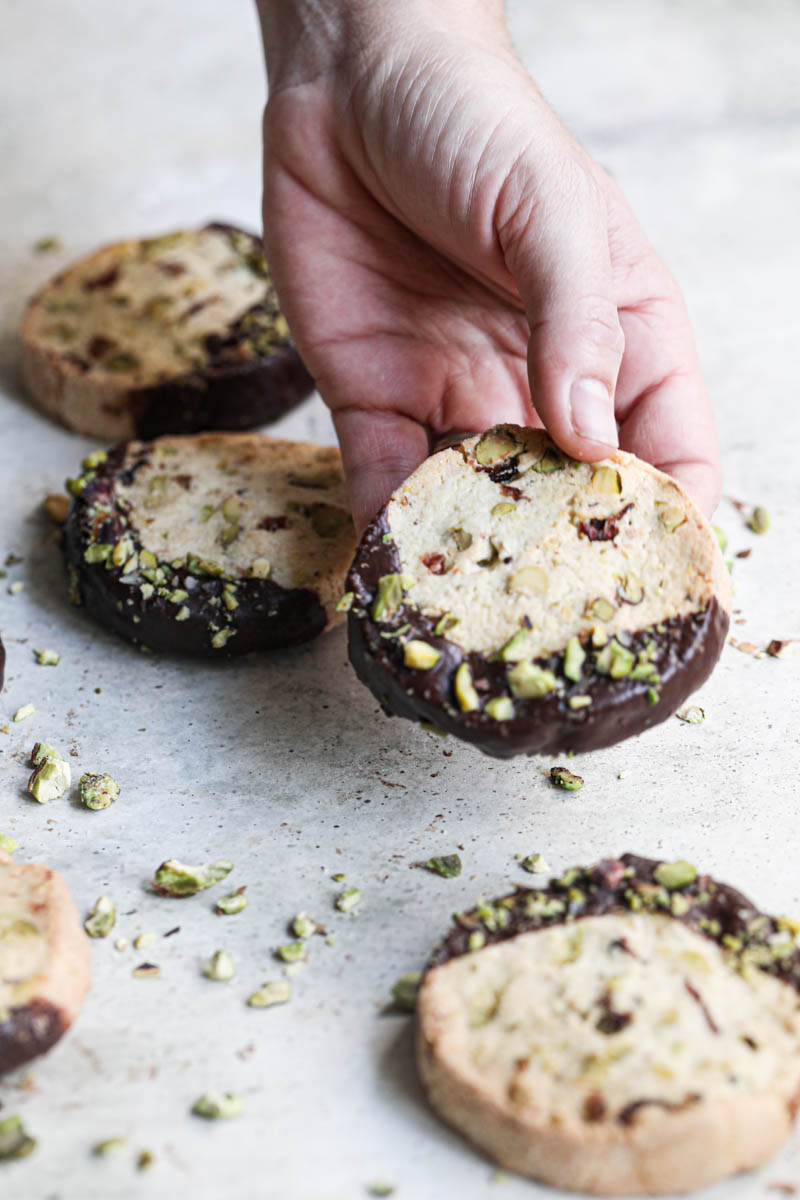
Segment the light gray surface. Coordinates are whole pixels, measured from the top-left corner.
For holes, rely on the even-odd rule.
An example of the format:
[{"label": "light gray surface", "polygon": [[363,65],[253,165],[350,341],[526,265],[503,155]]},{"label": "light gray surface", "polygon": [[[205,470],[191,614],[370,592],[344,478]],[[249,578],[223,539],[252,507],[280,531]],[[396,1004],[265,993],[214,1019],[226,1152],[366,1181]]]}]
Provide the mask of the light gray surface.
[{"label": "light gray surface", "polygon": [[[20,398],[12,336],[24,296],[66,260],[106,239],[159,231],[217,216],[257,224],[259,191],[258,117],[264,88],[250,3],[179,0],[112,6],[86,0],[5,4],[0,139],[0,551],[25,557],[0,586],[0,627],[10,655],[0,723],[31,701],[37,715],[0,736],[0,829],[21,841],[17,859],[44,861],[64,872],[82,913],[104,892],[118,903],[118,935],[182,930],[140,953],[94,944],[94,986],[79,1024],[52,1054],[0,1086],[3,1115],[18,1111],[41,1144],[32,1159],[0,1166],[0,1194],[20,1200],[162,1197],[347,1200],[378,1179],[395,1183],[398,1197],[524,1198],[547,1194],[525,1181],[491,1182],[492,1167],[433,1119],[414,1080],[409,1024],[380,1013],[395,976],[420,964],[453,911],[521,879],[513,854],[540,849],[555,869],[621,849],[694,859],[778,911],[800,911],[797,755],[799,654],[785,661],[755,660],[730,648],[700,698],[709,720],[699,728],[672,721],[644,738],[572,763],[587,781],[582,793],[553,793],[539,760],[498,763],[383,716],[348,668],[342,631],[296,652],[214,666],[149,659],[91,625],[65,602],[59,557],[40,507],[89,446],[33,413]],[[518,0],[509,6],[518,47],[557,109],[617,177],[686,290],[719,420],[729,494],[768,507],[774,528],[759,541],[728,504],[718,513],[735,549],[754,550],[736,565],[737,603],[748,623],[732,632],[756,644],[800,634],[797,588],[800,416],[797,397],[800,157],[799,7],[788,0],[749,2]],[[24,756],[37,736],[76,750],[75,771],[110,769],[122,786],[121,800],[107,812],[87,813],[65,798],[44,809],[26,799]],[[236,917],[215,917],[210,892],[182,902],[157,899],[145,886],[158,862],[170,854],[195,862],[227,854],[236,864],[231,884],[247,884],[248,910]],[[289,1005],[280,1010],[250,1011],[243,998],[279,968],[270,958],[298,908],[325,920],[337,945],[316,938]],[[800,1181],[800,1139],[759,1174],[719,1185],[708,1197],[762,1196],[769,1181]],[[242,1091],[246,1115],[211,1126],[187,1115],[194,1098],[209,1088]],[[317,399],[275,428],[279,434],[331,441],[330,422]],[[464,875],[449,882],[409,868],[409,862],[463,845]],[[199,965],[218,946],[233,953],[239,973],[230,985],[206,982]],[[358,916],[335,913],[336,870],[365,893]],[[91,1159],[92,1143],[119,1134],[131,1142],[113,1161]],[[49,232],[64,239],[64,255],[36,256],[30,246]],[[134,980],[130,970],[145,958],[162,965],[159,980]],[[158,1160],[148,1175],[136,1175],[133,1153],[147,1146]],[[32,647],[59,649],[58,668],[36,666]],[[6,594],[11,579],[25,580],[23,595]]]}]

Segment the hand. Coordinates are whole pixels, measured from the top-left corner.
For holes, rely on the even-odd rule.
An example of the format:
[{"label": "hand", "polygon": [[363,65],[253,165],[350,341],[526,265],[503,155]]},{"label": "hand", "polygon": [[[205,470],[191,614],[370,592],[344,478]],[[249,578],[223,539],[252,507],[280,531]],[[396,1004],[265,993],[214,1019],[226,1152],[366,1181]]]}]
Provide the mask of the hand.
[{"label": "hand", "polygon": [[497,422],[544,425],[557,443],[574,458],[597,460],[619,445],[674,475],[707,514],[719,499],[720,471],[715,431],[685,308],[676,283],[647,240],[618,187],[562,127],[513,53],[497,0],[385,3],[381,0],[261,0],[271,90],[264,121],[264,208],[267,256],[295,339],[332,413],[341,445],[356,523],[361,528],[438,441],[455,432],[481,430]]}]

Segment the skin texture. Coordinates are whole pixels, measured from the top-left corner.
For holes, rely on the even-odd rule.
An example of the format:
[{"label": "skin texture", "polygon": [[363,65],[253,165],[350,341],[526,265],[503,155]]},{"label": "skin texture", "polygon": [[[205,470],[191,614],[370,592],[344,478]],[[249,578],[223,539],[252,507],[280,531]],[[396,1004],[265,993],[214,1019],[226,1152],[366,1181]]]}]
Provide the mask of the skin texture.
[{"label": "skin texture", "polygon": [[715,431],[687,316],[678,287],[638,224],[618,187],[564,128],[514,54],[498,0],[446,0],[434,6],[415,0],[401,7],[381,0],[260,0],[270,91],[264,123],[266,249],[280,298],[300,350],[335,418],[359,531],[435,445],[452,435],[502,422],[543,425],[569,455],[594,462],[619,445],[676,477],[706,514],[719,498],[720,472]]}]

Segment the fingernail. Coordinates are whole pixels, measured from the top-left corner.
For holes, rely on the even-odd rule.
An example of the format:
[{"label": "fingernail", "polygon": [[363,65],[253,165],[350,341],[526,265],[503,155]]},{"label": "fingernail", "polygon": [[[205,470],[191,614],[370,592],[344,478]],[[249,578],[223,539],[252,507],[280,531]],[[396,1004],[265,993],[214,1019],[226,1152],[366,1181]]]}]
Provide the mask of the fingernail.
[{"label": "fingernail", "polygon": [[583,438],[615,447],[618,447],[618,436],[611,398],[607,387],[601,380],[594,378],[580,378],[573,382],[570,389],[571,420],[574,431]]}]

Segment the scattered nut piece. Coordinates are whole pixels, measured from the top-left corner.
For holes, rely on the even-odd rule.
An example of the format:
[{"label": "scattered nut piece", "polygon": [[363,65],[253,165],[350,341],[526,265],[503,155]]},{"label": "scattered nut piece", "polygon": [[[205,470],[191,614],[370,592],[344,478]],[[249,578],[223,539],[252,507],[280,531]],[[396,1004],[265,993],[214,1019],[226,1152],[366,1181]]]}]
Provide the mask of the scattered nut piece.
[{"label": "scattered nut piece", "polygon": [[391,990],[392,999],[397,1007],[408,1011],[415,1011],[417,996],[422,977],[422,971],[414,971],[405,974],[397,979]]},{"label": "scattered nut piece", "polygon": [[128,949],[129,943],[128,939],[124,937],[120,937],[115,940],[114,945],[114,949],[119,952],[123,952]]},{"label": "scattered nut piece", "polygon": [[142,1171],[148,1170],[154,1165],[155,1159],[153,1154],[148,1150],[142,1150],[137,1157],[137,1170]]},{"label": "scattered nut piece", "polygon": [[7,834],[0,834],[0,851],[10,854],[12,854],[18,849],[18,842]]},{"label": "scattered nut piece", "polygon": [[123,1137],[113,1137],[94,1144],[92,1148],[92,1153],[100,1158],[114,1153],[125,1147],[127,1143],[127,1139]]},{"label": "scattered nut piece", "polygon": [[219,898],[216,902],[215,909],[218,914],[227,915],[233,915],[237,914],[247,907],[248,901],[242,889],[236,892]]},{"label": "scattered nut piece", "polygon": [[206,889],[225,878],[233,868],[233,863],[228,860],[221,859],[209,864],[194,866],[183,863],[176,859],[172,858],[163,862],[156,871],[153,886],[160,895],[178,898],[182,898]]},{"label": "scattered nut piece", "polygon": [[654,869],[653,876],[657,883],[670,890],[681,888],[693,882],[697,876],[696,868],[684,860],[677,860],[673,862],[662,862]]},{"label": "scattered nut piece", "polygon": [[579,790],[584,786],[584,782],[583,778],[571,772],[565,767],[558,766],[550,769],[549,774],[549,779],[552,785],[567,790]]},{"label": "scattered nut piece", "polygon": [[133,969],[132,973],[133,977],[140,978],[148,978],[160,976],[161,972],[161,968],[155,964],[146,962]]},{"label": "scattered nut piece", "polygon": [[542,854],[537,852],[528,855],[520,861],[520,866],[529,873],[536,874],[545,874],[550,872],[551,868]]},{"label": "scattered nut piece", "polygon": [[555,690],[557,683],[555,675],[548,669],[542,668],[530,661],[526,660],[518,663],[508,671],[508,679],[512,692],[518,698],[540,698]]},{"label": "scattered nut piece", "polygon": [[93,938],[106,938],[114,926],[116,918],[115,907],[109,897],[101,896],[96,902],[93,908],[84,922],[84,927],[88,935]]},{"label": "scattered nut piece", "polygon": [[767,532],[770,526],[769,516],[765,508],[757,505],[753,510],[747,522],[747,526],[755,533],[761,535]]},{"label": "scattered nut piece", "polygon": [[370,1183],[367,1187],[367,1195],[374,1197],[388,1197],[393,1195],[395,1191],[394,1185],[381,1181]]},{"label": "scattered nut piece", "polygon": [[28,718],[36,712],[34,704],[26,704],[19,708],[13,716],[13,722],[20,722]]},{"label": "scattered nut piece", "polygon": [[80,801],[89,809],[97,811],[107,808],[118,799],[120,792],[120,787],[110,775],[84,773],[78,783]]},{"label": "scattered nut piece", "polygon": [[37,1142],[26,1133],[20,1117],[13,1115],[0,1120],[0,1161],[25,1157],[31,1154],[36,1148]]},{"label": "scattered nut piece", "polygon": [[44,501],[45,510],[50,518],[57,524],[64,524],[68,515],[70,500],[66,494],[61,493],[48,495]]},{"label": "scattered nut piece", "polygon": [[223,950],[217,950],[202,968],[203,975],[211,980],[229,982],[235,975],[235,966],[231,955]]},{"label": "scattered nut piece", "polygon": [[726,535],[722,529],[716,525],[712,523],[711,528],[715,535],[721,552],[724,554],[728,544],[728,540]]},{"label": "scattered nut piece", "polygon": [[19,580],[13,582],[9,585],[7,590],[10,595],[14,596],[20,594],[24,589],[24,582]]},{"label": "scattered nut piece", "polygon": [[307,939],[316,934],[325,934],[325,928],[308,915],[304,913],[299,913],[293,918],[290,928],[297,938],[303,939]]},{"label": "scattered nut piece", "polygon": [[71,778],[71,771],[69,763],[60,758],[45,757],[41,759],[28,780],[27,789],[34,799],[40,803],[45,803],[63,796],[70,786]]},{"label": "scattered nut piece", "polygon": [[495,720],[508,720],[514,718],[514,708],[513,703],[510,697],[501,696],[493,698],[487,702],[484,708],[484,712],[490,717]]},{"label": "scattered nut piece", "polygon": [[547,573],[537,565],[529,565],[521,568],[509,577],[506,587],[507,592],[520,592],[541,595],[547,591],[549,583]]},{"label": "scattered nut piece", "polygon": [[60,660],[60,654],[56,651],[52,649],[36,649],[34,652],[38,665],[50,665],[57,666]]},{"label": "scattered nut piece", "polygon": [[291,985],[289,980],[284,979],[265,983],[262,988],[252,993],[247,1000],[248,1005],[254,1007],[268,1007],[285,1003],[289,1000],[291,992]]},{"label": "scattered nut piece", "polygon": [[677,711],[675,715],[680,720],[686,723],[693,724],[699,724],[705,722],[705,713],[704,709],[696,705],[686,705]]},{"label": "scattered nut piece", "polygon": [[471,712],[480,709],[480,698],[474,685],[471,668],[467,662],[462,662],[457,669],[454,678],[454,689],[457,702],[462,712]]},{"label": "scattered nut piece", "polygon": [[138,950],[144,949],[155,941],[155,933],[148,931],[139,935],[134,939],[133,944],[134,948]]},{"label": "scattered nut piece", "polygon": [[520,445],[513,437],[498,430],[491,430],[484,434],[477,443],[475,449],[475,459],[481,466],[488,466],[512,455],[521,449]]},{"label": "scattered nut piece", "polygon": [[283,961],[287,963],[293,963],[301,960],[306,957],[306,949],[304,941],[300,940],[294,942],[285,944],[279,947],[276,952],[277,956]]},{"label": "scattered nut piece", "polygon": [[335,611],[340,612],[348,612],[352,606],[354,597],[354,593],[351,591],[342,595],[335,607]]},{"label": "scattered nut piece", "polygon": [[424,865],[426,869],[444,878],[453,878],[459,876],[462,870],[462,863],[459,855],[454,853],[449,855],[431,857]]},{"label": "scattered nut piece", "polygon": [[356,887],[351,887],[344,890],[336,899],[335,904],[337,909],[342,912],[351,912],[361,902],[362,896],[360,889]]},{"label": "scattered nut piece", "polygon": [[417,670],[430,670],[438,663],[442,652],[423,640],[411,639],[403,645],[403,660],[406,667]]},{"label": "scattered nut piece", "polygon": [[244,1110],[244,1104],[241,1096],[230,1093],[219,1093],[214,1092],[205,1094],[197,1099],[191,1109],[192,1114],[208,1119],[227,1119],[240,1115]]},{"label": "scattered nut piece", "polygon": [[622,483],[619,471],[614,468],[606,466],[599,466],[593,472],[591,482],[592,490],[602,493],[620,494],[622,490]]}]

